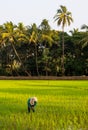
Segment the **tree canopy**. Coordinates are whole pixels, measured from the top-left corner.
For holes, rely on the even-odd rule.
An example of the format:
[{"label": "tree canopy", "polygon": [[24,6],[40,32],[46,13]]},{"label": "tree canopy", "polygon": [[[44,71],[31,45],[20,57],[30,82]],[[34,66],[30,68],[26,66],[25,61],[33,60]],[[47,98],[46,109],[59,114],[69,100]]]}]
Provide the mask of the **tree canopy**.
[{"label": "tree canopy", "polygon": [[[0,75],[3,76],[61,76],[62,74],[62,30],[52,30],[47,19],[43,19],[39,26],[37,26],[35,22],[31,25],[26,26],[22,23],[19,23],[16,25],[10,21],[11,22],[7,22],[2,25],[0,25]],[[71,30],[69,35],[67,32],[64,32],[64,63],[65,71],[64,75],[68,76],[69,75],[73,76],[76,75],[88,75],[88,52],[87,54],[88,48],[88,37],[87,24],[86,26],[82,26],[82,27],[81,31],[75,28],[76,29]]]}]

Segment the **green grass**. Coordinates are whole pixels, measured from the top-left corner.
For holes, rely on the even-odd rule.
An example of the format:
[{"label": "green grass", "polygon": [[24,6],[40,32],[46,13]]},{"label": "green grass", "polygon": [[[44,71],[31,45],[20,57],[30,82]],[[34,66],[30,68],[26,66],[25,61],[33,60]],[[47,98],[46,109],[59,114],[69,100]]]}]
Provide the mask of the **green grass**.
[{"label": "green grass", "polygon": [[[0,80],[0,130],[88,130],[88,81],[67,81],[41,80]],[[35,96],[38,98],[38,103],[36,107],[36,111],[37,112],[28,114],[27,109],[27,101],[29,97],[32,97]]]}]

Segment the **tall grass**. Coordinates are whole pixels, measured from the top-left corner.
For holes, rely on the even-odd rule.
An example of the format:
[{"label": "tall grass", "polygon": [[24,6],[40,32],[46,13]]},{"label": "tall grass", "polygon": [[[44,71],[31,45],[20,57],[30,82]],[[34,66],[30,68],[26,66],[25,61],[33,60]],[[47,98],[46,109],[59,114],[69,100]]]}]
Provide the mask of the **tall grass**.
[{"label": "tall grass", "polygon": [[[46,81],[40,80],[0,80],[0,130],[88,130],[88,81],[64,81],[44,80]],[[29,97],[32,97],[35,96],[38,98],[38,103],[35,109],[36,109],[35,113],[32,112],[28,114],[27,109],[27,101]]]}]

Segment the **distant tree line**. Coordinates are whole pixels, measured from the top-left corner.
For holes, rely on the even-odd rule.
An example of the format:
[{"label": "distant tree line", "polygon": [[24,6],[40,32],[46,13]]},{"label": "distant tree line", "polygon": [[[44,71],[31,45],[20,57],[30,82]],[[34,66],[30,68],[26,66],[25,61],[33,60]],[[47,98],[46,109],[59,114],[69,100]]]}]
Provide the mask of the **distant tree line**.
[{"label": "distant tree line", "polygon": [[62,30],[52,30],[49,24],[47,19],[43,19],[40,25],[38,27],[35,22],[31,25],[25,27],[23,23],[19,23],[16,25],[12,23],[14,22],[7,22],[2,25],[0,25],[0,76],[64,76],[62,75],[69,76],[73,76],[88,75],[88,26],[84,24],[81,28],[81,31],[78,30],[78,28],[71,30],[69,34],[63,30],[66,25],[70,25],[73,21],[72,17],[71,12],[68,11],[66,7],[61,5],[56,14],[54,17],[55,21],[57,21],[57,25],[62,27]]},{"label": "distant tree line", "polygon": [[[38,28],[36,24],[35,23],[30,26],[24,26],[23,23],[19,23],[15,25],[11,22],[7,22],[2,25],[0,25],[0,75],[3,76],[61,76],[63,75],[62,70],[62,38],[63,32],[61,31],[52,30],[48,22],[48,20],[44,19]],[[71,33],[64,32],[64,69],[65,67],[64,75],[68,76],[81,75],[88,75],[88,27],[87,25],[83,25],[81,29],[85,29],[80,31],[78,29],[74,29],[69,32]]]}]

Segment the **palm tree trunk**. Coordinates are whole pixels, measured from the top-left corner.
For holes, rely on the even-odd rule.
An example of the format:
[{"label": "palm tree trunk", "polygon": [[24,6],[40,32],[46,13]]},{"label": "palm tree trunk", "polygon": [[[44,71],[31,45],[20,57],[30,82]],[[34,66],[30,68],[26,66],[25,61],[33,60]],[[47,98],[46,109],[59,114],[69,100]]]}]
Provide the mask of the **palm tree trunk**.
[{"label": "palm tree trunk", "polygon": [[39,76],[38,64],[37,53],[37,47],[35,42],[35,54],[36,66],[37,75]]},{"label": "palm tree trunk", "polygon": [[22,65],[25,72],[28,76],[32,76],[28,73],[30,72],[27,72],[19,56],[14,46],[14,43],[11,42],[12,47],[18,59]]},{"label": "palm tree trunk", "polygon": [[64,63],[64,27],[62,27],[62,34],[63,32],[62,37],[62,75],[63,77],[65,72]]},{"label": "palm tree trunk", "polygon": [[45,65],[46,63],[46,76],[48,76],[47,65],[47,59]]}]

